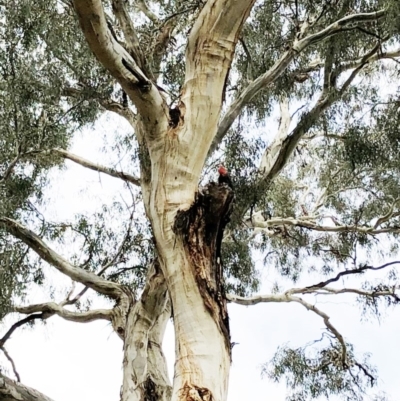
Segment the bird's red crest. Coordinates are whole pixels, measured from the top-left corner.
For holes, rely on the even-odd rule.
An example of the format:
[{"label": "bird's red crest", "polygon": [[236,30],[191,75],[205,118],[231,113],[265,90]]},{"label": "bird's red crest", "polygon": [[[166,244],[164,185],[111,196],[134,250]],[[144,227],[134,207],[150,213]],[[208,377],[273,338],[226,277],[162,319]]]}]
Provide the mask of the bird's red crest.
[{"label": "bird's red crest", "polygon": [[218,173],[223,176],[227,175],[228,174],[228,170],[222,165],[220,165],[218,169]]}]

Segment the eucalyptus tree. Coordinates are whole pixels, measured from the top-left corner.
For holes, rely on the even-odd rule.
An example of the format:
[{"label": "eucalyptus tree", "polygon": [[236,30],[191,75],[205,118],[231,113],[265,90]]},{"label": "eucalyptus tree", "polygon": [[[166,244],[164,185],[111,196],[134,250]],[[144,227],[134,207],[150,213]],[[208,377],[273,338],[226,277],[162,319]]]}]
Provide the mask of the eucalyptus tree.
[{"label": "eucalyptus tree", "polygon": [[[262,302],[296,302],[317,315],[326,327],[326,336],[312,348],[280,348],[268,368],[270,378],[287,380],[290,399],[299,400],[339,394],[346,399],[362,399],[365,388],[376,383],[374,369],[358,357],[324,311],[312,303],[315,295],[355,294],[365,311],[379,312],[380,302],[389,305],[399,302],[395,255],[399,230],[399,149],[399,49],[400,5],[396,0],[269,1],[241,0],[131,0],[5,0],[0,2],[1,142],[0,215],[1,317],[11,314],[17,319],[0,340],[1,348],[13,364],[5,344],[17,328],[26,323],[57,315],[76,323],[107,319],[124,344],[122,400],[226,400],[232,349],[227,302],[250,305]],[[54,222],[39,211],[46,202],[43,195],[51,169],[62,164],[64,159],[124,181],[132,196],[132,205],[106,207],[88,216],[77,216],[74,221]],[[69,151],[72,137],[80,128],[96,121],[102,112],[110,112],[130,123],[133,131],[117,136],[106,150],[109,154],[127,153],[130,163],[124,167],[99,165]],[[46,285],[46,263],[83,287],[80,291],[69,290],[66,299],[39,304],[29,303],[31,285]],[[259,285],[259,269],[252,258],[255,253],[264,255],[264,263],[295,283],[310,275],[309,285],[284,289],[277,283],[267,295],[255,295]],[[172,315],[176,339],[176,358],[173,384],[169,382],[161,344],[167,321]],[[0,399],[34,400],[48,398],[1,374]],[[109,309],[84,309],[79,303],[88,288],[114,301]],[[222,161],[231,173],[235,188],[214,183],[216,166]],[[370,269],[386,272],[378,282],[355,280]],[[351,275],[354,286],[347,287],[342,280]],[[379,256],[387,259],[378,266],[370,262]],[[74,247],[61,245],[74,240]],[[278,115],[277,129],[272,122]]]}]

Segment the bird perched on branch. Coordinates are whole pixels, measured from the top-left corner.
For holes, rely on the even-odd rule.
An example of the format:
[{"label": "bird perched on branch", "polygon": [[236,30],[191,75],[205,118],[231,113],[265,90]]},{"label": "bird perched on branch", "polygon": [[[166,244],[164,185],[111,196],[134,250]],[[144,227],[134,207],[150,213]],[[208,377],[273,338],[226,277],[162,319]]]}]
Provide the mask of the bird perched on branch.
[{"label": "bird perched on branch", "polygon": [[225,184],[231,188],[232,190],[233,188],[233,184],[227,169],[222,165],[220,165],[218,169],[219,177],[218,176],[218,181],[219,185]]}]

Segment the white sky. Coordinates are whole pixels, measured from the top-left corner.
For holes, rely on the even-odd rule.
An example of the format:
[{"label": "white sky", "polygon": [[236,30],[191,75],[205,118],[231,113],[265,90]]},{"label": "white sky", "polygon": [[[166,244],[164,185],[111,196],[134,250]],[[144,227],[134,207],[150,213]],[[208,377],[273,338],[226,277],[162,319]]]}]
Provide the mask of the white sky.
[{"label": "white sky", "polygon": [[[118,400],[122,377],[122,342],[113,332],[109,323],[103,321],[84,324],[67,322],[54,316],[44,325],[39,325],[33,330],[17,330],[6,345],[16,364],[24,384],[31,386],[57,401],[105,401]],[[320,337],[324,326],[321,318],[299,305],[285,304],[263,304],[249,307],[229,305],[232,341],[240,343],[234,347],[228,401],[257,400],[284,400],[286,391],[284,385],[277,385],[261,378],[261,365],[270,359],[278,346],[288,343],[296,348]],[[377,320],[367,323],[360,323],[360,313],[352,297],[340,298],[318,298],[318,306],[330,315],[332,323],[341,331],[347,341],[355,344],[357,353],[372,352],[372,363],[379,368],[379,387],[395,400],[400,400],[400,388],[398,371],[400,328],[400,309],[388,311],[381,324]],[[100,206],[104,198],[120,188],[120,180],[103,176],[67,161],[68,170],[54,172],[49,215],[59,218]],[[96,162],[107,164],[107,158],[98,152],[103,143],[101,139],[104,130],[111,126],[103,118],[94,131],[87,131],[77,138],[71,151]],[[174,354],[173,327],[169,324],[165,338],[164,347],[172,377]],[[271,272],[265,271],[264,276],[266,289],[272,284]],[[35,296],[35,302],[48,300],[45,294],[39,291]],[[0,328],[1,333],[7,330],[5,326]],[[118,125],[115,129],[127,129]],[[90,191],[85,193],[87,187]]]}]

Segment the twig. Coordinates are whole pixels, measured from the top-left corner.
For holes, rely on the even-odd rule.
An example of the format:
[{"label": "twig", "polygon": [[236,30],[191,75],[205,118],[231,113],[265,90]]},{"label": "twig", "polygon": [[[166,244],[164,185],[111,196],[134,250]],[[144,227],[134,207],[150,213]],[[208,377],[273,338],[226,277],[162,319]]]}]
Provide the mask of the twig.
[{"label": "twig", "polygon": [[375,267],[367,265],[362,266],[356,269],[353,269],[340,272],[334,277],[325,281],[320,282],[320,283],[305,287],[305,289],[313,289],[322,288],[326,286],[331,283],[338,281],[341,277],[348,275],[357,274],[361,273],[367,270],[374,270],[374,271],[383,269],[389,266],[395,265],[396,264],[400,264],[400,261],[394,261],[382,265],[377,267]]},{"label": "twig", "polygon": [[0,346],[0,348],[3,352],[5,356],[8,360],[10,363],[12,367],[12,369],[17,380],[17,382],[21,382],[21,379],[19,374],[16,368],[16,366],[13,359],[12,359],[10,355],[7,351],[4,346]]}]

